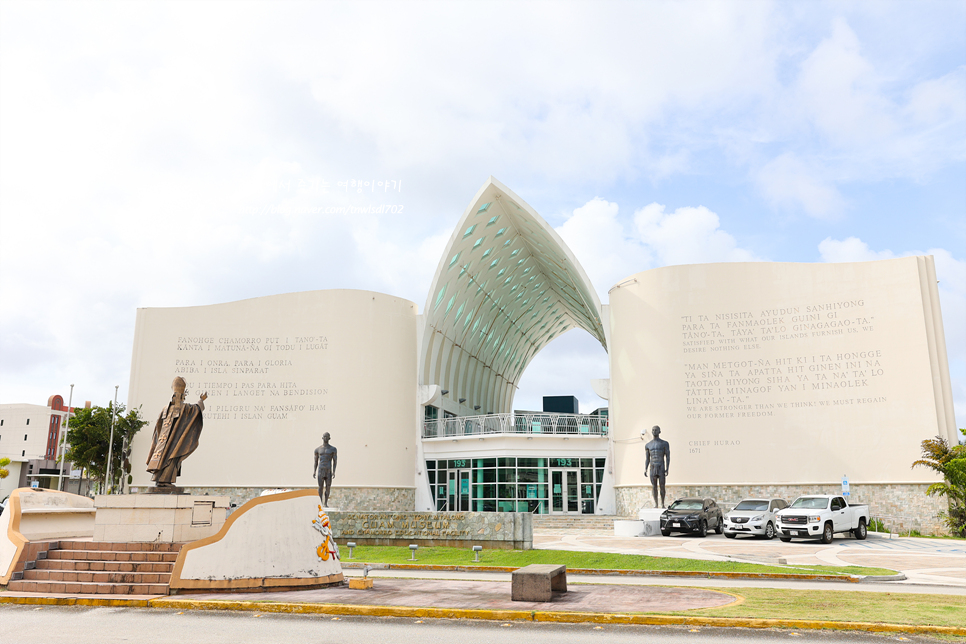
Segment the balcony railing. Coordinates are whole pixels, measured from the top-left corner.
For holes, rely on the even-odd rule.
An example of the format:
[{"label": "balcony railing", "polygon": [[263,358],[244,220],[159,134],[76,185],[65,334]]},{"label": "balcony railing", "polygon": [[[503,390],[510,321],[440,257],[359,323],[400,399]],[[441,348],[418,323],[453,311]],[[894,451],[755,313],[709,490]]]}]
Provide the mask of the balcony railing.
[{"label": "balcony railing", "polygon": [[608,436],[608,418],[594,415],[550,413],[516,414],[505,413],[476,416],[456,417],[424,421],[422,438],[444,438],[493,434],[587,435],[592,436]]}]

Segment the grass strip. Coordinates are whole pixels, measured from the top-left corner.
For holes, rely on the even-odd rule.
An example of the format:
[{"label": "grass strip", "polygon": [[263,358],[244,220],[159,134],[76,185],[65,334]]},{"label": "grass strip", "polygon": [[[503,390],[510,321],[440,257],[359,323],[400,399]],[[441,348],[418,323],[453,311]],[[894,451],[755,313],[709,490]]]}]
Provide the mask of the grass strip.
[{"label": "grass strip", "polygon": [[[781,566],[731,561],[715,561],[610,553],[539,549],[527,550],[501,550],[491,549],[481,553],[479,565],[520,567],[532,564],[562,564],[571,568],[704,572],[726,572],[855,575],[895,575],[895,570],[857,566]],[[353,558],[348,560],[348,548],[342,547],[343,561],[373,563],[412,563],[409,547],[389,546],[357,546],[353,551]],[[474,566],[473,553],[468,548],[438,547],[423,547],[416,552],[417,563],[433,565],[449,565]]]},{"label": "grass strip", "polygon": [[819,620],[966,627],[966,596],[952,595],[815,590],[752,588],[717,588],[723,592],[739,595],[745,599],[742,603],[719,608],[698,609],[674,614],[695,616]]}]

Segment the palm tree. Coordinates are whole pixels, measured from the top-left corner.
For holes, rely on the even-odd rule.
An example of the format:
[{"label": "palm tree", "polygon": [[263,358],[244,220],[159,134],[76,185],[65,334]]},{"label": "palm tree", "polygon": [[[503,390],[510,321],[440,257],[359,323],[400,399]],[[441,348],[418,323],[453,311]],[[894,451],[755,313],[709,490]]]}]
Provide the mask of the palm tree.
[{"label": "palm tree", "polygon": [[[949,512],[939,514],[954,534],[966,537],[966,445],[960,444],[951,447],[943,436],[936,436],[935,438],[921,441],[922,457],[914,462],[912,467],[922,466],[932,469],[943,476],[943,481],[931,484],[927,490],[927,495],[945,496],[948,500]],[[966,428],[959,431],[966,436]]]}]

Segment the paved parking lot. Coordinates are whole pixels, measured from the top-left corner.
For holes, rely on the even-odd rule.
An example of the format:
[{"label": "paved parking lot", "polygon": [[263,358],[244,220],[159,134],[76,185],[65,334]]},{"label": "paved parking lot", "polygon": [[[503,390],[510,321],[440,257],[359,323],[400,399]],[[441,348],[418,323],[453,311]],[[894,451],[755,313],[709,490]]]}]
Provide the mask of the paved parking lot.
[{"label": "paved parking lot", "polygon": [[784,543],[776,539],[770,541],[751,537],[726,538],[722,535],[710,534],[705,538],[689,535],[682,535],[629,538],[610,536],[600,532],[583,534],[575,532],[543,533],[534,534],[534,548],[593,551],[716,560],[734,560],[770,564],[786,563],[790,565],[856,565],[887,568],[902,571],[908,578],[907,583],[952,585],[966,587],[966,541],[953,539],[891,538],[873,533],[864,541],[838,536],[828,546],[817,541],[800,540]]}]

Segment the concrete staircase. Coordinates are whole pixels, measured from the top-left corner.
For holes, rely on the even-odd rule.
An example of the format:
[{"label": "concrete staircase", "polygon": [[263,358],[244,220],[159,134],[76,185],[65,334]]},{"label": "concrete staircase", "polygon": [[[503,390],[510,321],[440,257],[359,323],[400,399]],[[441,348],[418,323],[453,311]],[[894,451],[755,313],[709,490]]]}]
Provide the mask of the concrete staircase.
[{"label": "concrete staircase", "polygon": [[572,532],[585,534],[594,533],[605,535],[613,535],[614,519],[623,519],[624,517],[597,515],[575,515],[533,515],[533,529],[535,534],[555,534]]},{"label": "concrete staircase", "polygon": [[64,540],[49,543],[46,552],[38,552],[36,561],[26,561],[22,574],[17,572],[7,587],[10,592],[36,592],[50,594],[115,594],[138,595],[168,595],[168,583],[175,562],[183,543],[119,543]]}]

